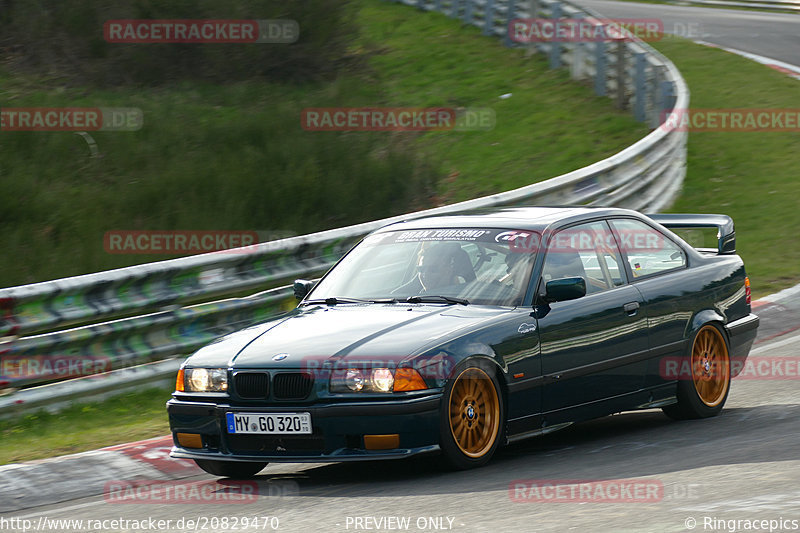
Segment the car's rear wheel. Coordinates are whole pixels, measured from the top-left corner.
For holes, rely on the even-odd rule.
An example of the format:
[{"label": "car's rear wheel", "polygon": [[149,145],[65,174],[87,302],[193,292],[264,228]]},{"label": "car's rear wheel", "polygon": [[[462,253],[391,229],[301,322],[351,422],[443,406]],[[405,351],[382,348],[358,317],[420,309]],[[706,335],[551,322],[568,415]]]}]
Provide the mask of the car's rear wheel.
[{"label": "car's rear wheel", "polygon": [[492,369],[486,370],[474,364],[469,364],[456,372],[455,378],[451,380],[445,390],[440,417],[440,447],[449,466],[458,469],[466,469],[484,465],[489,461],[500,443],[503,429],[504,409],[499,384]]},{"label": "car's rear wheel", "polygon": [[677,403],[663,408],[664,413],[674,419],[694,419],[715,416],[721,412],[730,390],[731,372],[730,358],[726,340],[717,325],[707,324],[700,329],[694,337],[688,359],[691,376],[680,376],[677,388]]},{"label": "car's rear wheel", "polygon": [[195,459],[195,463],[203,470],[208,473],[217,476],[238,479],[244,479],[251,478],[263,469],[268,463],[266,462],[238,462],[224,461]]}]

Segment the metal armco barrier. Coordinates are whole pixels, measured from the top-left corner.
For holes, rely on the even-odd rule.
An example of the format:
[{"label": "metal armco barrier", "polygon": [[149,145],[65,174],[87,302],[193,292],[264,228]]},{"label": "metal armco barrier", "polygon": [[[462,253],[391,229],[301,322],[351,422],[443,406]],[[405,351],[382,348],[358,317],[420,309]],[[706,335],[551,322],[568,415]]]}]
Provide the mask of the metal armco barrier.
[{"label": "metal armco barrier", "polygon": [[[121,387],[131,372],[130,366],[182,356],[221,335],[277,315],[292,290],[284,285],[296,277],[314,277],[324,272],[366,234],[392,222],[492,206],[577,204],[621,206],[655,213],[670,204],[678,194],[685,174],[687,132],[658,128],[665,111],[688,108],[689,92],[675,65],[643,42],[627,39],[609,43],[543,43],[519,45],[509,38],[509,23],[516,18],[556,16],[597,21],[602,17],[565,2],[497,0],[402,0],[406,4],[458,18],[504,40],[509,46],[522,46],[543,54],[552,66],[568,66],[572,77],[593,86],[597,94],[608,96],[656,128],[641,141],[602,161],[551,179],[506,192],[405,215],[237,249],[182,258],[0,290],[0,389],[11,390],[96,372],[108,372],[97,387],[105,391],[118,381]],[[39,406],[48,394],[54,402],[74,393],[68,383],[75,383],[85,397],[92,381],[86,377],[40,388],[53,393],[26,389],[0,397],[0,413],[20,408],[24,397],[35,397]],[[213,299],[271,287],[278,287],[245,298]]]},{"label": "metal armco barrier", "polygon": [[[720,7],[747,8],[761,10],[772,10],[800,12],[800,2],[793,0],[740,0],[736,1],[726,0],[680,0],[689,4],[701,6]],[[680,2],[670,2],[674,4]]]}]

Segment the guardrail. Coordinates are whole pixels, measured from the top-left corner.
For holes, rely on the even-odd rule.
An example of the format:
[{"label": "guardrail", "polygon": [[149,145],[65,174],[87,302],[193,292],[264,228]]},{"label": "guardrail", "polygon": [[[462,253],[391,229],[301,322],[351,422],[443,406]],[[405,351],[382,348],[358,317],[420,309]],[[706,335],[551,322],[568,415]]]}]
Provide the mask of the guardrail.
[{"label": "guardrail", "polygon": [[[74,394],[74,390],[107,390],[132,373],[118,370],[186,354],[215,338],[278,314],[291,289],[283,284],[297,277],[312,277],[325,271],[364,235],[389,223],[430,215],[465,211],[484,207],[533,204],[612,205],[656,212],[668,205],[679,192],[685,172],[687,132],[657,128],[637,143],[606,159],[558,177],[510,191],[432,209],[230,251],[198,255],[0,290],[0,388],[12,393],[0,398],[0,413],[23,409],[49,396],[55,401]],[[572,77],[592,84],[597,94],[612,97],[620,107],[630,108],[636,117],[656,127],[666,111],[688,108],[689,92],[674,64],[650,47],[634,39],[622,39],[612,43],[538,43],[525,47],[546,55],[551,67],[568,66]],[[508,35],[509,22],[518,17],[584,18],[601,25],[601,16],[568,3],[549,0],[517,2],[513,0],[402,0],[406,4],[460,18],[464,23],[479,26],[485,34],[501,37],[508,46],[519,46]],[[25,387],[105,371],[105,375],[72,379],[57,387]],[[246,297],[201,302],[254,289],[278,287]]]},{"label": "guardrail", "polygon": [[702,6],[721,7],[746,8],[760,10],[773,10],[795,12],[800,12],[800,2],[793,0],[739,0],[735,1],[727,0],[680,0],[669,2],[673,4],[682,5],[688,4]]}]

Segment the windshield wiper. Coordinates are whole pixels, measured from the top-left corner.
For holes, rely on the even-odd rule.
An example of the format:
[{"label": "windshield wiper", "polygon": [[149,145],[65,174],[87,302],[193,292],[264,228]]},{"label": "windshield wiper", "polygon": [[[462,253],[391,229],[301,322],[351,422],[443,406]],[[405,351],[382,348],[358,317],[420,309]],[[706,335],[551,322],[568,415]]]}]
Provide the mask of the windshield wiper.
[{"label": "windshield wiper", "polygon": [[461,298],[438,295],[419,295],[406,298],[406,302],[411,303],[434,303],[443,302],[453,304],[469,305],[468,300]]},{"label": "windshield wiper", "polygon": [[301,302],[304,304],[323,304],[332,305],[350,303],[398,303],[397,299],[386,298],[380,299],[366,299],[343,297],[330,297],[323,299],[314,299]]}]

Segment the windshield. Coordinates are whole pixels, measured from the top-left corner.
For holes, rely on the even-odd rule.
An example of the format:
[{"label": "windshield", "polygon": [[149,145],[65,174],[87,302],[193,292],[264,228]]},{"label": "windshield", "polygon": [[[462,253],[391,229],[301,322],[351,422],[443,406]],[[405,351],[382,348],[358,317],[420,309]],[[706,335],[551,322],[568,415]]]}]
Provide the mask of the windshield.
[{"label": "windshield", "polygon": [[384,232],[368,236],[343,259],[318,285],[309,295],[308,300],[353,298],[365,300],[394,299],[401,301],[418,296],[440,296],[463,299],[472,304],[510,306],[520,305],[529,282],[536,247],[530,247],[520,244],[531,241],[532,232],[501,229],[446,228]]}]

